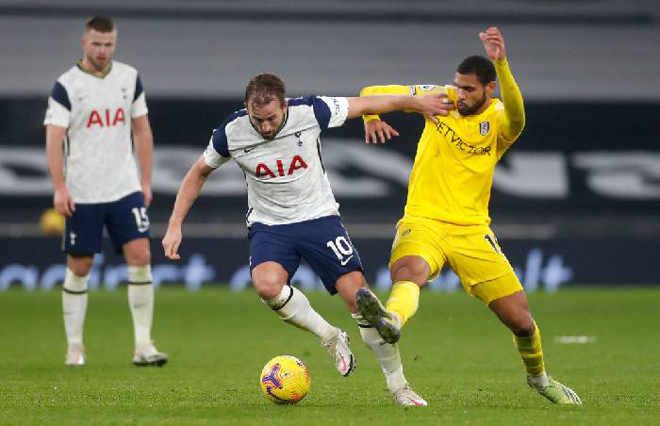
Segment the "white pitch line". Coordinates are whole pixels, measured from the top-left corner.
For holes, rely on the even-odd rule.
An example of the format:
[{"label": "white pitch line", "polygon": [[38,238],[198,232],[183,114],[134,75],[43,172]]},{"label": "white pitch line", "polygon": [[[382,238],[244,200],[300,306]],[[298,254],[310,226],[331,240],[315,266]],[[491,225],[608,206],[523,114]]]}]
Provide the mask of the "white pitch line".
[{"label": "white pitch line", "polygon": [[582,335],[578,336],[556,336],[554,339],[555,342],[562,344],[582,344],[593,343],[597,341],[596,336],[587,336]]}]

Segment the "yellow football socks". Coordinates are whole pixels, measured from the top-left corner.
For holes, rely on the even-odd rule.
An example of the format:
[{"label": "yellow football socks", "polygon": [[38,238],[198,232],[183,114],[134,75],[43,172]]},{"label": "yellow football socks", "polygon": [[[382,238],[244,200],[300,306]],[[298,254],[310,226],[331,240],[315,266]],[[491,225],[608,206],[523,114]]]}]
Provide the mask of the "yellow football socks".
[{"label": "yellow football socks", "polygon": [[392,291],[386,305],[387,310],[399,316],[401,320],[401,327],[405,324],[408,319],[414,315],[418,308],[420,291],[420,287],[416,283],[409,281],[399,281],[393,284]]},{"label": "yellow football socks", "polygon": [[535,330],[533,336],[525,337],[513,336],[515,344],[520,354],[525,367],[526,371],[529,376],[541,376],[544,372],[544,366],[539,327],[535,325]]}]

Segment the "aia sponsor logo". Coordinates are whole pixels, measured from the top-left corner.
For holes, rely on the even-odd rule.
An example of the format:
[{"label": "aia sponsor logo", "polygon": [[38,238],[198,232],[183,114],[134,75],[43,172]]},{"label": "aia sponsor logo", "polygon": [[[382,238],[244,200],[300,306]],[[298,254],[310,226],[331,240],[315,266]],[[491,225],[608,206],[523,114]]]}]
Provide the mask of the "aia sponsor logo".
[{"label": "aia sponsor logo", "polygon": [[125,113],[121,107],[113,112],[109,109],[104,109],[106,110],[100,112],[96,110],[92,110],[88,119],[87,128],[94,126],[104,127],[117,126],[118,123],[126,124]]},{"label": "aia sponsor logo", "polygon": [[269,178],[283,177],[292,175],[296,170],[309,168],[308,166],[301,156],[297,155],[291,159],[290,163],[286,168],[282,159],[277,159],[275,164],[270,167],[265,163],[259,163],[256,168],[255,173],[256,178],[260,178],[264,177]]}]

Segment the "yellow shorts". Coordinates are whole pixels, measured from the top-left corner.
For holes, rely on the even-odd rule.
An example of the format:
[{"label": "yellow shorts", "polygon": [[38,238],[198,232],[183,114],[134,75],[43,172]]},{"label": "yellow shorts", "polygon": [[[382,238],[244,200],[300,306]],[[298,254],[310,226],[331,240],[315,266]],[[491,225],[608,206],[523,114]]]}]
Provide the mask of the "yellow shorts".
[{"label": "yellow shorts", "polygon": [[487,304],[494,300],[523,290],[507,258],[502,252],[495,236],[487,225],[456,225],[431,219],[415,217],[404,217],[397,225],[397,232],[393,244],[389,266],[404,256],[420,256],[429,264],[431,272],[429,279],[434,279],[446,263],[455,271],[468,294],[478,297]]}]

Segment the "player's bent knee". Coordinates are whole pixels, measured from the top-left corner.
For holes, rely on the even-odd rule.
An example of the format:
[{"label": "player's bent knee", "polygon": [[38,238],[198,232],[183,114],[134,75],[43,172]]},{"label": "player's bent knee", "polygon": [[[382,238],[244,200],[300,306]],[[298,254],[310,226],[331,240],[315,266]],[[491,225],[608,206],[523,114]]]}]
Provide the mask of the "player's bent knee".
[{"label": "player's bent knee", "polygon": [[151,262],[151,256],[149,250],[124,250],[124,256],[127,264],[133,266],[140,266],[149,265]]},{"label": "player's bent knee", "polygon": [[411,281],[416,283],[421,286],[427,281],[430,274],[430,268],[427,262],[420,257],[412,256],[408,256],[398,260],[392,265],[391,272],[391,277],[393,282],[402,281]]},{"label": "player's bent knee", "polygon": [[278,265],[273,265],[272,262],[269,262],[258,265],[252,272],[252,281],[258,295],[265,300],[269,300],[279,295],[283,287],[288,282],[288,275],[282,267]]},{"label": "player's bent knee", "polygon": [[78,277],[82,277],[88,275],[91,269],[91,262],[89,265],[83,264],[77,264],[74,266],[69,269]]},{"label": "player's bent knee", "polygon": [[264,300],[269,300],[274,298],[278,296],[281,292],[284,286],[284,282],[278,282],[267,280],[252,280],[256,291],[259,296]]},{"label": "player's bent knee", "polygon": [[123,247],[124,256],[127,264],[133,266],[140,266],[149,265],[151,262],[151,256],[149,246],[149,240],[145,238],[140,238],[127,242]]},{"label": "player's bent knee", "polygon": [[73,256],[69,255],[67,262],[67,266],[69,270],[78,277],[82,277],[88,275],[90,271],[93,264],[93,256]]},{"label": "player's bent knee", "polygon": [[531,316],[528,312],[519,315],[509,321],[507,325],[512,332],[514,334],[519,337],[528,337],[533,335],[535,331],[535,324]]}]

